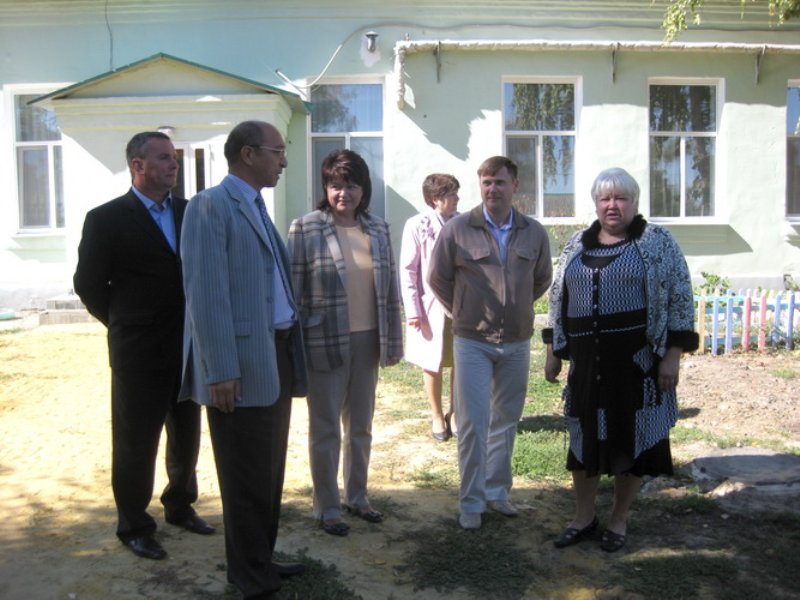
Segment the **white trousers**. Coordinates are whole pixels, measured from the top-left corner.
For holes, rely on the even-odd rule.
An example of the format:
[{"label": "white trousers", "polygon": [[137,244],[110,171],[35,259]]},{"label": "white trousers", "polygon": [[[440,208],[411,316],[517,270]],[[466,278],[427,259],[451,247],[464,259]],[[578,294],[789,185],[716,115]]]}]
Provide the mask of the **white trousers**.
[{"label": "white trousers", "polygon": [[511,466],[514,442],[526,395],[530,357],[530,341],[495,344],[454,336],[454,353],[456,380],[455,402],[458,431],[459,470],[461,479],[459,503],[461,512],[484,512],[488,501],[507,500],[513,481]]}]

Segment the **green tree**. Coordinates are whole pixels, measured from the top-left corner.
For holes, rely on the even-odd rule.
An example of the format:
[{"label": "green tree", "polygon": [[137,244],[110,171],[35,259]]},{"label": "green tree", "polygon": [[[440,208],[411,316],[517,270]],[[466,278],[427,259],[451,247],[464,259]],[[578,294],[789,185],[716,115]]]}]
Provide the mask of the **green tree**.
[{"label": "green tree", "polygon": [[[672,41],[676,36],[689,27],[689,22],[694,25],[699,25],[701,21],[701,12],[706,0],[670,0],[665,10],[662,25],[665,35],[665,41]],[[740,0],[742,15],[748,4],[756,4],[766,7],[770,21],[776,21],[780,25],[789,19],[800,16],[800,0]],[[651,0],[655,4],[656,0]]]}]

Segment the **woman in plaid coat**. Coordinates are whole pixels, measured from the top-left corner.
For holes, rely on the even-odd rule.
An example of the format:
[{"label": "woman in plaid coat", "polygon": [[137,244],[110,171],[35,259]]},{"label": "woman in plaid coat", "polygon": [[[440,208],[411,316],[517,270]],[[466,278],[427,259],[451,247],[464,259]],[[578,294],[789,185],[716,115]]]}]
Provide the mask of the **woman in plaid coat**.
[{"label": "woman in plaid coat", "polygon": [[403,354],[398,277],[392,250],[388,223],[368,213],[371,191],[368,167],[361,156],[351,150],[337,150],[327,156],[322,165],[323,197],[316,210],[294,221],[290,227],[288,244],[292,267],[292,279],[305,336],[304,342],[308,371],[309,442],[310,462],[314,491],[314,514],[324,531],[333,535],[346,536],[350,527],[342,520],[338,475],[340,452],[343,443],[344,506],[355,516],[374,523],[381,522],[382,514],[371,508],[367,495],[367,481],[378,367],[397,365]]}]

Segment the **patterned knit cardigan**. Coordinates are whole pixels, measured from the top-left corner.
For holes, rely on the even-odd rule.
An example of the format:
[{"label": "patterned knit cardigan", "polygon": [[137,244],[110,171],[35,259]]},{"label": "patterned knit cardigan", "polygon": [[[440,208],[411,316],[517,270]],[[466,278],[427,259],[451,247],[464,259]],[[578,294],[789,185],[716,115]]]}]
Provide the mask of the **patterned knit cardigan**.
[{"label": "patterned knit cardigan", "polygon": [[[676,241],[667,229],[658,225],[648,224],[641,215],[637,215],[627,230],[642,260],[645,272],[646,310],[647,317],[646,336],[651,349],[658,355],[663,357],[668,347],[677,346],[686,352],[695,351],[699,345],[699,338],[694,329],[694,305],[690,274],[684,257]],[[564,276],[567,266],[581,255],[584,250],[598,246],[599,222],[595,221],[589,228],[574,235],[566,245],[558,263],[549,295],[549,314],[550,328],[543,330],[542,336],[545,343],[552,343],[554,353],[562,359],[569,359],[568,341],[564,329],[566,310]]]}]

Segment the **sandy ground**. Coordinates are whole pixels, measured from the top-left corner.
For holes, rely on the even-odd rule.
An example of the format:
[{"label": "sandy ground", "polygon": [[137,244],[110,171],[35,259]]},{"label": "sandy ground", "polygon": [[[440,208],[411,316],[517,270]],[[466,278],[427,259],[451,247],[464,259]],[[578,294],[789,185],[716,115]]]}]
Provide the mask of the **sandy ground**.
[{"label": "sandy ground", "polygon": [[[176,599],[232,597],[225,581],[223,535],[197,536],[164,523],[157,497],[165,482],[163,468],[157,470],[156,497],[150,507],[159,524],[158,537],[170,554],[168,560],[157,562],[135,558],[114,536],[115,513],[110,487],[109,375],[104,330],[99,324],[40,327],[24,333],[0,335],[0,354],[5,362],[0,374],[0,599]],[[455,464],[455,444],[434,444],[427,435],[428,421],[420,419],[419,436],[408,436],[408,423],[392,415],[393,399],[385,395],[378,400],[371,481],[373,501],[389,515],[381,527],[351,520],[352,530],[348,538],[337,538],[321,533],[310,517],[310,480],[307,466],[305,401],[294,402],[279,551],[294,555],[302,552],[324,563],[337,565],[344,584],[365,598],[473,598],[465,593],[440,594],[433,590],[418,592],[397,568],[407,548],[395,541],[409,526],[448,517],[455,528],[456,498],[453,490],[419,490],[407,475],[431,464]],[[776,436],[796,444],[800,438],[800,413],[796,405],[798,381],[774,376],[774,361],[733,358],[709,362],[707,357],[687,357],[681,387],[686,423],[735,432],[748,431],[756,438]],[[534,482],[518,481],[512,496],[524,511],[518,525],[531,532],[528,541],[539,561],[565,569],[577,554],[558,554],[549,542],[564,524],[570,502],[567,490],[554,501]],[[201,494],[196,510],[221,530],[221,506],[209,438],[204,431],[198,471]],[[595,595],[584,587],[561,588],[558,598],[589,598]],[[795,352],[780,363],[800,373],[800,359]],[[585,554],[601,572],[606,557]],[[22,367],[37,374],[33,382],[14,370]]]}]

